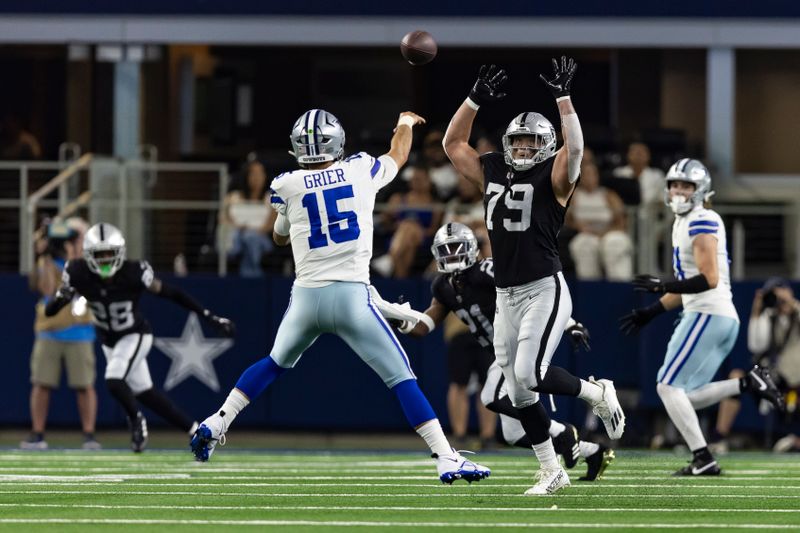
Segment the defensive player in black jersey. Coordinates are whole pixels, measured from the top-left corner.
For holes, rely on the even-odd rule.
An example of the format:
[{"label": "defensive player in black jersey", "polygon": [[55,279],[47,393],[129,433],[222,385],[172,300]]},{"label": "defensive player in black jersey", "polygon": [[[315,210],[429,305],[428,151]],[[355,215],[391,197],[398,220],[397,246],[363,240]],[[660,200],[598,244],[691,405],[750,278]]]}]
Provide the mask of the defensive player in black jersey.
[{"label": "defensive player in black jersey", "polygon": [[234,333],[234,325],[229,320],[214,315],[181,290],[165,284],[157,278],[148,262],[125,260],[125,239],[118,229],[108,223],[99,223],[89,229],[84,238],[83,259],[70,261],[65,265],[61,286],[45,310],[47,316],[54,315],[78,294],[89,302],[95,327],[107,360],[105,379],[109,391],[126,412],[131,430],[131,446],[134,452],[141,452],[146,446],[148,435],[146,421],[138,407],[137,401],[150,409],[172,424],[192,435],[198,425],[172,403],[162,391],[154,387],[146,360],[153,338],[149,324],[139,312],[139,300],[144,290],[169,299],[204,318],[223,334],[231,337]]},{"label": "defensive player in black jersey", "polygon": [[553,78],[541,77],[555,97],[561,117],[564,146],[558,150],[555,130],[549,121],[539,113],[529,112],[521,113],[511,121],[502,139],[503,153],[478,154],[468,143],[473,121],[480,106],[501,99],[507,78],[504,70],[483,66],[469,96],[457,111],[448,127],[443,143],[446,153],[457,170],[468,179],[483,189],[487,228],[494,257],[497,310],[494,322],[494,344],[496,358],[505,375],[511,398],[541,466],[537,482],[526,494],[550,494],[569,484],[569,478],[558,462],[547,429],[547,415],[539,400],[539,393],[577,396],[587,401],[602,420],[610,437],[617,440],[624,430],[624,416],[611,380],[582,380],[549,363],[571,313],[571,298],[562,274],[556,239],[579,174],[583,145],[580,123],[570,98],[570,88],[576,67],[574,61],[562,57],[560,62],[554,60]]},{"label": "defensive player in black jersey", "polygon": [[[436,232],[431,249],[440,274],[432,282],[432,301],[425,313],[429,319],[403,321],[399,326],[400,331],[415,336],[424,336],[443,321],[448,313],[453,312],[466,324],[479,343],[488,353],[489,360],[494,361],[493,339],[494,330],[489,317],[495,317],[496,297],[493,260],[489,257],[478,261],[478,242],[469,226],[458,223],[447,223]],[[592,481],[602,474],[614,458],[614,452],[606,446],[578,440],[576,428],[572,425],[551,420],[548,429],[557,454],[562,454],[566,468],[573,468],[582,456],[587,464],[587,474],[580,479]],[[518,411],[509,400],[504,375],[495,361],[489,368],[481,394],[481,400],[486,407],[500,414],[503,437],[509,444],[530,449],[532,444],[521,425]],[[571,319],[565,330],[575,349],[582,347],[589,350],[589,334],[585,327]]]}]

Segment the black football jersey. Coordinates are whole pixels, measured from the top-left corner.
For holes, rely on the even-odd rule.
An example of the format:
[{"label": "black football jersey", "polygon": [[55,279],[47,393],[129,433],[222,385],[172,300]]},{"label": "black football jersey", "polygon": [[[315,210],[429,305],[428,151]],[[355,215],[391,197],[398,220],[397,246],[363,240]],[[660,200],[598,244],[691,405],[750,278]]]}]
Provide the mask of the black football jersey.
[{"label": "black football jersey", "polygon": [[506,164],[502,153],[492,152],[480,156],[485,178],[484,206],[495,267],[495,278],[497,287],[505,288],[522,285],[554,274],[562,269],[558,252],[557,236],[564,222],[566,210],[557,200],[551,182],[551,176],[555,155],[525,171],[515,171]]},{"label": "black football jersey", "polygon": [[125,261],[120,269],[109,279],[104,279],[90,270],[84,259],[70,260],[65,267],[62,280],[63,284],[71,286],[88,301],[93,315],[93,321],[100,339],[105,345],[112,346],[123,336],[133,333],[150,333],[150,327],[139,311],[139,300],[142,294],[153,282],[154,274],[151,266],[145,261]]},{"label": "black football jersey", "polygon": [[482,260],[462,272],[455,274],[442,274],[436,277],[432,284],[432,295],[450,311],[454,313],[466,324],[481,346],[489,348],[493,346],[493,323],[496,305],[496,293],[492,257]]}]

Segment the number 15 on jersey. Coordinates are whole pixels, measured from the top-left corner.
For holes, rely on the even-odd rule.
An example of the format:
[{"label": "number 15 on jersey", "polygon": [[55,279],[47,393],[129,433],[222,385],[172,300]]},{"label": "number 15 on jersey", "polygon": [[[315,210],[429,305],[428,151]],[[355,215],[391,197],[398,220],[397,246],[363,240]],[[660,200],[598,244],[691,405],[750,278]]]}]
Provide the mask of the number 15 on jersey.
[{"label": "number 15 on jersey", "polygon": [[[302,205],[308,212],[310,224],[309,248],[314,249],[329,246],[328,236],[334,243],[341,243],[356,240],[360,234],[360,229],[358,223],[356,211],[339,211],[338,202],[340,200],[354,197],[352,185],[346,185],[321,191],[328,220],[322,221],[318,192],[310,192],[302,197]],[[328,235],[323,230],[323,226],[327,231]]]}]

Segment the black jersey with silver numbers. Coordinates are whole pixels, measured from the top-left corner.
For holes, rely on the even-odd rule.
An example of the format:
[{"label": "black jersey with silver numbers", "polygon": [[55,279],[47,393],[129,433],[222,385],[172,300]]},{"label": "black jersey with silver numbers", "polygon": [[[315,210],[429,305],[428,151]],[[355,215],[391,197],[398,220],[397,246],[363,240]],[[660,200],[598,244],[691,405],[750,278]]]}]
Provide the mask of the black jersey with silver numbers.
[{"label": "black jersey with silver numbers", "polygon": [[139,300],[142,294],[153,282],[154,276],[152,268],[147,262],[126,260],[118,271],[109,279],[104,279],[89,270],[85,260],[80,259],[67,262],[63,273],[62,284],[74,287],[78,294],[86,298],[92,311],[94,324],[101,342],[108,346],[114,346],[121,337],[133,333],[150,333],[150,326],[139,311]]},{"label": "black jersey with silver numbers", "polygon": [[552,275],[562,269],[558,252],[557,236],[564,222],[566,208],[559,203],[552,186],[551,176],[555,155],[525,171],[515,171],[506,164],[502,153],[492,152],[481,156],[485,180],[484,204],[487,224],[495,266],[495,278],[497,287],[504,288],[518,286]]},{"label": "black jersey with silver numbers", "polygon": [[493,344],[493,322],[496,305],[496,293],[494,281],[493,262],[490,257],[475,264],[462,272],[454,274],[441,274],[435,278],[432,284],[432,293],[435,299],[456,315],[466,324],[481,346],[491,348]]}]

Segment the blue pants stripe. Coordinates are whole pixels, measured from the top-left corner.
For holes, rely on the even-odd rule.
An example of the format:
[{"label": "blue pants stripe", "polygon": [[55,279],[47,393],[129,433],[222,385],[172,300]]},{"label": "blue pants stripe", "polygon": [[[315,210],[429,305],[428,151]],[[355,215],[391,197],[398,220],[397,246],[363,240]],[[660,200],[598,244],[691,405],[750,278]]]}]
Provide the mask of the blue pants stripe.
[{"label": "blue pants stripe", "polygon": [[663,377],[666,377],[668,371],[673,365],[682,352],[685,346],[691,337],[698,323],[702,317],[702,314],[698,314],[698,315],[689,330],[686,336],[682,342],[679,348],[676,352],[674,356],[664,368],[666,369]]},{"label": "blue pants stripe", "polygon": [[693,344],[691,345],[682,361],[679,363],[668,383],[671,385],[675,380],[681,370],[692,355],[693,352],[700,340],[706,328],[711,321],[711,315],[705,315],[705,320],[701,327],[699,332],[694,340]]}]

